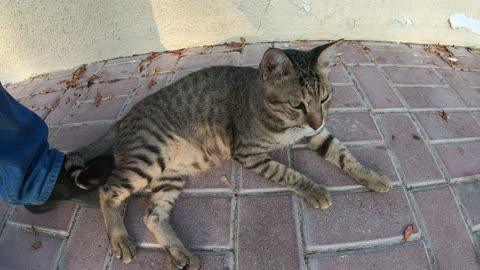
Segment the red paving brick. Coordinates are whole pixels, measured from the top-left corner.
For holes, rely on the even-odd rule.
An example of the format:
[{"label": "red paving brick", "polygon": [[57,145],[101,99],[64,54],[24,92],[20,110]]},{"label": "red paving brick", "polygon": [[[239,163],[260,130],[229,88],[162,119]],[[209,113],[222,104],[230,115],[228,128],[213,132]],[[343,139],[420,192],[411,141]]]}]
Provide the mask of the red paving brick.
[{"label": "red paving brick", "polygon": [[72,232],[67,244],[63,261],[61,262],[60,269],[102,269],[104,261],[106,257],[109,245],[102,215],[99,209],[81,209],[78,219]]},{"label": "red paving brick", "polygon": [[379,116],[380,123],[385,130],[385,137],[390,149],[395,153],[405,174],[408,183],[414,183],[427,180],[441,179],[441,175],[425,143],[421,140],[420,135],[416,130],[411,121],[406,115],[383,115]]},{"label": "red paving brick", "polygon": [[392,67],[385,67],[384,69],[387,74],[391,80],[395,84],[443,84],[443,80],[430,68],[401,67],[394,66]]},{"label": "red paving brick", "polygon": [[463,144],[441,145],[436,147],[437,151],[439,155],[446,167],[451,177],[457,177],[470,176],[480,174],[480,168],[479,164],[478,153],[480,153],[480,143],[465,143]]},{"label": "red paving brick", "polygon": [[416,114],[417,118],[425,129],[428,135],[432,139],[448,139],[470,137],[480,137],[480,126],[476,124],[475,120],[474,120],[469,113],[459,112],[448,112],[448,122],[443,119],[439,114],[439,112],[434,112],[432,113],[420,113]]},{"label": "red paving brick", "polygon": [[466,107],[460,97],[458,97],[453,89],[447,88],[414,87],[397,87],[398,90],[405,100],[409,107],[413,109],[422,108],[449,108]]},{"label": "red paving brick", "polygon": [[[59,251],[61,244],[61,240],[41,235],[34,235],[34,233],[25,232],[12,227],[6,227],[3,231],[0,237],[0,269],[52,269],[54,265],[56,257]],[[31,246],[38,241],[40,241],[40,248],[35,249]]]},{"label": "red paving brick", "polygon": [[415,197],[426,225],[432,246],[433,252],[438,262],[438,269],[479,269],[480,266],[476,260],[472,244],[465,229],[460,213],[451,193],[448,188],[440,188],[438,189],[415,192]]},{"label": "red paving brick", "polygon": [[[172,216],[172,226],[180,238],[187,247],[218,246],[226,247],[230,245],[230,228],[231,202],[229,197],[209,197],[201,198],[184,196],[178,200],[174,209]],[[129,232],[137,243],[157,243],[143,223],[143,219],[149,198],[139,197],[134,197],[129,201],[126,212],[125,221]]]},{"label": "red paving brick", "polygon": [[293,217],[292,201],[291,196],[272,196],[268,197],[240,198],[239,218],[240,222],[239,233],[239,255],[239,269],[243,270],[258,269],[299,269],[300,265],[297,242]]},{"label": "red paving brick", "polygon": [[[333,112],[329,112],[327,126],[339,140],[355,143],[348,148],[366,166],[386,174],[398,185],[392,192],[381,194],[345,188],[357,184],[352,178],[310,150],[290,150],[292,166],[316,182],[334,189],[333,205],[325,210],[310,209],[290,192],[278,191],[281,186],[264,179],[250,171],[228,161],[209,171],[191,178],[187,186],[192,193],[182,195],[173,211],[172,224],[182,241],[199,257],[204,269],[213,270],[236,269],[305,269],[343,269],[430,269],[429,260],[433,259],[439,269],[480,269],[480,264],[475,260],[471,238],[480,241],[479,183],[480,123],[480,70],[480,52],[456,48],[452,50],[465,65],[453,70],[433,54],[425,53],[424,46],[389,43],[363,42],[343,45],[339,50],[343,55],[333,58],[329,77],[334,87]],[[67,90],[64,80],[70,79],[76,68],[52,73],[7,86],[8,91],[44,118],[49,127],[49,141],[53,147],[69,151],[88,144],[104,134],[118,117],[122,117],[140,100],[196,70],[211,65],[239,65],[256,67],[271,43],[247,44],[242,50],[224,45],[187,49],[181,55],[166,53],[156,58],[148,68],[143,61],[143,71],[137,72],[137,60],[145,61],[147,54],[87,65],[84,77],[79,79],[77,88]],[[1,269],[166,269],[165,253],[158,246],[143,222],[147,197],[132,197],[128,203],[125,219],[128,230],[142,248],[132,263],[127,266],[117,259],[110,261],[108,243],[101,213],[98,209],[78,209],[72,204],[66,204],[46,214],[31,215],[20,207],[11,208],[0,202],[0,268]],[[411,242],[390,246],[389,242],[402,237],[405,226],[420,221],[416,228],[421,237]],[[33,251],[34,235],[16,227],[33,225],[41,229],[42,248]],[[275,47],[308,50],[326,42],[275,43]],[[271,156],[285,165],[289,164],[287,150],[279,149]],[[431,180],[442,180],[441,170],[445,170],[446,186],[433,188]],[[105,98],[97,109],[93,101],[98,89]],[[437,113],[448,108],[449,122],[445,122]],[[29,96],[51,87],[60,92]],[[101,76],[87,88],[88,78],[94,74]],[[365,250],[362,240],[380,244]],[[234,190],[220,180],[225,174]],[[150,89],[146,86],[151,78],[158,83]],[[159,73],[147,76],[154,68],[161,68]],[[53,111],[41,108],[52,104],[56,106]],[[226,194],[213,190],[218,188],[226,190]],[[116,99],[108,101],[110,91]],[[438,157],[439,169],[433,157]]]},{"label": "red paving brick", "polygon": [[381,137],[369,113],[367,112],[357,112],[355,113],[332,113],[327,116],[326,126],[331,133],[337,138],[341,141],[350,141],[373,140],[381,140]]},{"label": "red paving brick", "polygon": [[51,146],[57,148],[64,150],[74,150],[80,147],[85,146],[99,138],[106,133],[113,124],[114,123],[106,123],[102,124],[97,124],[78,126],[64,126],[56,133],[55,137]]},{"label": "red paving brick", "polygon": [[354,108],[365,107],[365,105],[358,93],[358,90],[353,86],[345,85],[347,86],[341,85],[335,85],[333,87],[334,95],[333,93],[331,108]]},{"label": "red paving brick", "polygon": [[316,209],[306,206],[306,221],[305,228],[307,243],[308,246],[318,246],[378,239],[402,236],[406,227],[414,222],[406,197],[402,189],[396,189],[386,193],[375,193],[371,192],[361,193],[354,193],[346,195],[333,195],[333,205],[323,210]]},{"label": "red paving brick", "polygon": [[18,206],[14,207],[10,220],[15,222],[33,226],[46,228],[59,230],[63,231],[67,231],[75,208],[75,204],[71,203],[63,203],[58,205],[55,209],[49,212],[41,214],[33,214],[29,212],[22,206]]},{"label": "red paving brick", "polygon": [[383,76],[375,67],[365,66],[353,66],[351,68],[354,74],[358,80],[360,85],[365,93],[372,104],[373,108],[392,108],[403,107],[402,103],[398,97],[393,91]]}]

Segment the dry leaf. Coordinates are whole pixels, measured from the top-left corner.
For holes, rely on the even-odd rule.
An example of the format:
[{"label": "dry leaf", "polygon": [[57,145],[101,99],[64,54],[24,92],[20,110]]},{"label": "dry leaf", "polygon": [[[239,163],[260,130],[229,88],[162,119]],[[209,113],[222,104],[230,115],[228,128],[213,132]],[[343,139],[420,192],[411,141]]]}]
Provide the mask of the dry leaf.
[{"label": "dry leaf", "polygon": [[439,65],[432,59],[431,60],[427,60],[423,62],[427,64],[432,64],[439,67],[441,66]]},{"label": "dry leaf", "polygon": [[131,78],[134,76],[133,72],[131,72],[128,74],[130,79]]},{"label": "dry leaf", "polygon": [[443,109],[442,112],[439,113],[439,114],[444,121],[448,123],[448,118],[449,118],[447,114]]},{"label": "dry leaf", "polygon": [[107,95],[108,98],[106,99],[111,100],[115,99],[115,98],[111,92],[110,91]]},{"label": "dry leaf", "polygon": [[44,94],[51,93],[51,92],[55,92],[56,90],[52,88],[47,88],[45,89],[40,93]]},{"label": "dry leaf", "polygon": [[149,72],[147,76],[150,76],[148,77],[155,75],[155,74],[160,72],[160,68],[158,67]]},{"label": "dry leaf", "polygon": [[343,55],[345,53],[343,52],[339,52],[334,55],[338,57],[339,57]]},{"label": "dry leaf", "polygon": [[146,60],[147,64],[146,67],[149,67],[154,59],[158,57],[161,54],[157,52],[152,52],[147,56]]},{"label": "dry leaf", "polygon": [[30,233],[38,233],[38,229],[32,225],[31,227],[28,227],[23,230]]},{"label": "dry leaf", "polygon": [[92,74],[92,76],[88,78],[87,87],[89,87],[93,84],[96,79],[100,78],[100,77],[94,74],[93,76]]},{"label": "dry leaf", "polygon": [[95,105],[97,108],[100,104],[102,99],[102,96],[98,90],[97,91],[95,98]]},{"label": "dry leaf", "polygon": [[156,83],[156,82],[153,78],[149,80],[147,86],[148,89],[151,89]]},{"label": "dry leaf", "polygon": [[41,246],[41,242],[42,241],[38,240],[36,241],[32,244],[32,248],[35,249],[35,250],[40,248]]},{"label": "dry leaf", "polygon": [[244,37],[240,37],[240,39],[241,43],[245,44],[246,43],[246,39]]},{"label": "dry leaf", "polygon": [[238,48],[243,46],[243,44],[239,42],[233,42],[233,41],[227,44],[228,47]]},{"label": "dry leaf", "polygon": [[407,226],[404,232],[404,241],[407,241],[413,233],[414,229],[414,224],[410,224],[412,225]]},{"label": "dry leaf", "polygon": [[412,138],[416,140],[420,140],[421,138],[415,134],[412,134]]},{"label": "dry leaf", "polygon": [[83,76],[86,71],[86,65],[83,65],[81,66],[73,73],[72,78],[73,80],[77,80],[83,77]]},{"label": "dry leaf", "polygon": [[363,50],[366,52],[369,52],[370,50],[370,48],[366,46],[364,48],[363,46]]},{"label": "dry leaf", "polygon": [[137,72],[140,73],[142,72],[144,67],[143,66],[143,62],[142,60],[138,60],[137,63]]},{"label": "dry leaf", "polygon": [[229,188],[233,189],[233,188],[228,179],[226,176],[222,175],[220,178],[220,181],[224,184],[228,186]]},{"label": "dry leaf", "polygon": [[176,55],[181,55],[183,53],[184,49],[181,49],[177,50],[173,50],[168,52],[168,53]]},{"label": "dry leaf", "polygon": [[67,89],[74,88],[78,85],[77,84],[75,80],[69,80],[71,81],[66,81],[66,85]]}]

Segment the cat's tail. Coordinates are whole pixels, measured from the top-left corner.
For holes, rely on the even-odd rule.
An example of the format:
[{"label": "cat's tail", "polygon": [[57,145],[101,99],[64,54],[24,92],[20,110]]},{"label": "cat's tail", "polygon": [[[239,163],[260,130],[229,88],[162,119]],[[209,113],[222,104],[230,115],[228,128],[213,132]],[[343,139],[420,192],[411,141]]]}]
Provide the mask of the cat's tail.
[{"label": "cat's tail", "polygon": [[86,166],[86,162],[100,156],[112,153],[113,142],[118,130],[118,123],[116,123],[106,134],[99,139],[92,143],[86,146],[69,153],[65,157],[64,168],[68,178],[74,180],[77,186],[83,189],[88,189],[92,186],[98,184],[98,179],[89,179],[82,176],[82,172]]}]

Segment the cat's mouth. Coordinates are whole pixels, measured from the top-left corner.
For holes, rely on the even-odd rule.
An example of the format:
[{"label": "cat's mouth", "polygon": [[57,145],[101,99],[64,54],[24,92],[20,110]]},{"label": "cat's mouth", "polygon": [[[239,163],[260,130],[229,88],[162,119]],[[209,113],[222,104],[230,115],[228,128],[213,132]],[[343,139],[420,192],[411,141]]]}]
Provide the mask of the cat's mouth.
[{"label": "cat's mouth", "polygon": [[316,135],[321,132],[321,131],[323,128],[325,123],[322,123],[322,124],[318,129],[314,129],[309,126],[305,128],[304,127],[304,131],[303,135],[306,137],[311,137]]}]

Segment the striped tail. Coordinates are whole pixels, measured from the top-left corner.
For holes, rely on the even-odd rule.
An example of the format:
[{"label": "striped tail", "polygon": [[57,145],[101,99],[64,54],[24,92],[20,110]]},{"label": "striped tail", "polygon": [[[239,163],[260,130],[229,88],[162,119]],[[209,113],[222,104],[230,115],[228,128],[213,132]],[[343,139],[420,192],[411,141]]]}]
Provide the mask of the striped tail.
[{"label": "striped tail", "polygon": [[[89,189],[92,185],[96,185],[98,179],[89,179],[81,178],[80,176],[82,172],[85,168],[85,163],[90,160],[103,155],[107,154],[112,153],[113,142],[117,132],[117,124],[115,124],[104,136],[89,145],[76,150],[66,155],[64,164],[64,168],[66,172],[69,179],[73,179],[78,187],[85,189]],[[94,180],[94,182],[88,181],[90,180]]]}]

